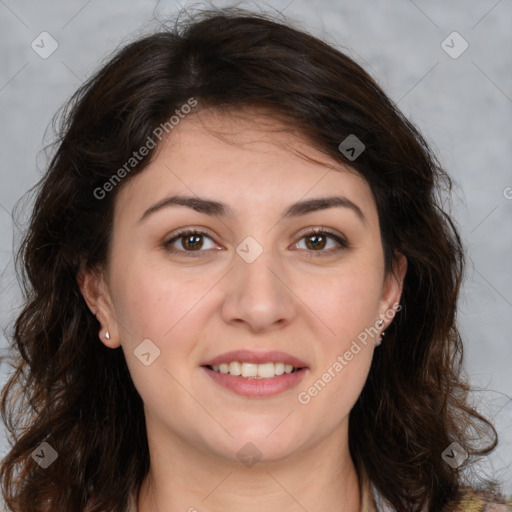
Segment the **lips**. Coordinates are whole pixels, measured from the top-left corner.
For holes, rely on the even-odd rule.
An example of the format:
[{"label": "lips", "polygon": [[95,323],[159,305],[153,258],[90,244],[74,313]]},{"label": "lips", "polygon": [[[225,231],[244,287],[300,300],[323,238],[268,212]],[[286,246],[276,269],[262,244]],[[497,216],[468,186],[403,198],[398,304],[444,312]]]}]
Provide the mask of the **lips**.
[{"label": "lips", "polygon": [[257,398],[262,399],[274,397],[296,388],[303,379],[308,374],[309,370],[305,368],[289,374],[260,379],[256,378],[245,378],[228,374],[223,374],[213,371],[206,366],[201,368],[207,378],[217,386],[237,395],[249,398]]},{"label": "lips", "polygon": [[234,361],[257,364],[271,363],[282,363],[292,365],[293,367],[298,369],[307,368],[307,364],[296,357],[281,351],[264,351],[242,350],[237,350],[224,353],[201,364],[201,366],[217,366],[223,363],[227,363],[228,364]]},{"label": "lips", "polygon": [[[241,396],[253,398],[269,398],[285,392],[297,386],[310,370],[304,361],[287,353],[278,351],[237,350],[222,354],[203,363],[201,367],[207,377],[219,386]],[[234,374],[230,374],[231,367],[235,370]],[[255,366],[258,369],[255,376]]]}]

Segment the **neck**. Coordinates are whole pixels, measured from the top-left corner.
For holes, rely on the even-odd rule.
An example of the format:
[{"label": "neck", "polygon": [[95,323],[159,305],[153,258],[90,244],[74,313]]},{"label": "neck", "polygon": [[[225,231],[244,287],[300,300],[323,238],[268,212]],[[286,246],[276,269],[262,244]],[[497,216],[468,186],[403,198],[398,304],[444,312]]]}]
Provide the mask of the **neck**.
[{"label": "neck", "polygon": [[[197,512],[204,510],[211,512],[230,512],[234,511],[257,512],[264,510],[270,512],[316,510],[330,510],[342,512],[360,512],[363,502],[358,475],[348,450],[348,443],[337,442],[335,447],[332,440],[279,461],[261,461],[249,468],[235,460],[216,457],[197,451],[189,446],[173,442],[172,451],[160,450],[150,444],[151,464],[149,472],[142,484],[138,498],[138,512],[169,512],[180,511]],[[164,454],[172,453],[172,457]],[[368,501],[367,493],[364,500]]]}]

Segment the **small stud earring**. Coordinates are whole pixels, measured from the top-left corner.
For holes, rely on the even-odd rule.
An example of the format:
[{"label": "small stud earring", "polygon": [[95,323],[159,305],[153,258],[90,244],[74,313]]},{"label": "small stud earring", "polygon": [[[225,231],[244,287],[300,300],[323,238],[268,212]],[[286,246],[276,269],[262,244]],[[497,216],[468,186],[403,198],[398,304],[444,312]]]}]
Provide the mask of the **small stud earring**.
[{"label": "small stud earring", "polygon": [[380,345],[382,342],[384,335],[385,337],[385,332],[383,331],[380,335],[378,341],[376,342],[376,346]]},{"label": "small stud earring", "polygon": [[377,324],[378,328],[381,328],[383,326],[384,322],[382,319],[378,321],[377,320]]},{"label": "small stud earring", "polygon": [[110,335],[109,331],[106,331],[105,336],[105,337],[108,341],[110,339]]}]

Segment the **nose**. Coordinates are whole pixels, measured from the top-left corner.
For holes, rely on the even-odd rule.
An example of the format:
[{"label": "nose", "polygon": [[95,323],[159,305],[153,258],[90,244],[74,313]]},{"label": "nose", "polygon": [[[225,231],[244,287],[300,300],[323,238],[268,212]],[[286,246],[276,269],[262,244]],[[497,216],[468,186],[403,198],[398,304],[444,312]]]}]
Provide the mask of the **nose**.
[{"label": "nose", "polygon": [[296,312],[296,299],[287,281],[284,269],[277,258],[272,256],[271,251],[265,251],[255,260],[249,264],[236,254],[234,267],[229,274],[226,286],[226,292],[222,307],[222,314],[225,322],[234,325],[242,325],[253,332],[271,331],[282,328],[292,322]]}]

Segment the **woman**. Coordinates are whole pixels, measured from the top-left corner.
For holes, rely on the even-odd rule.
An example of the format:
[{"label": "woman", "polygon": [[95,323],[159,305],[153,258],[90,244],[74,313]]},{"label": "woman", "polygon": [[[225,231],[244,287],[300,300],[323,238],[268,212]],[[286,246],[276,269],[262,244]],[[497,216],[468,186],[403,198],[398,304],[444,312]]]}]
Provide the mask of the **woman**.
[{"label": "woman", "polygon": [[[363,69],[339,51],[298,30],[259,15],[223,9],[125,46],[75,94],[64,114],[58,148],[39,187],[31,222],[19,254],[27,285],[27,302],[15,325],[14,344],[19,353],[16,371],[3,391],[2,412],[15,441],[1,468],[4,497],[11,511],[36,511],[313,510],[481,510],[489,500],[496,507],[506,499],[490,489],[471,489],[463,474],[473,456],[488,454],[497,444],[495,428],[467,403],[468,386],[460,376],[462,345],[454,320],[464,261],[458,230],[440,206],[440,190],[451,183],[422,138]],[[484,447],[472,442],[475,433],[492,435]]]}]

